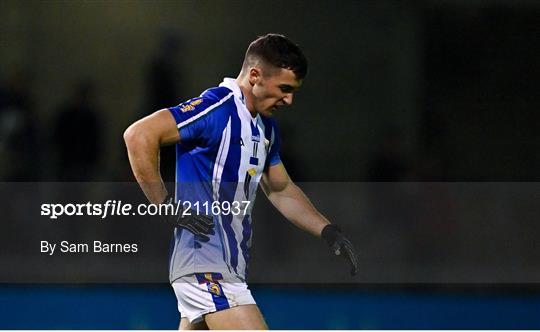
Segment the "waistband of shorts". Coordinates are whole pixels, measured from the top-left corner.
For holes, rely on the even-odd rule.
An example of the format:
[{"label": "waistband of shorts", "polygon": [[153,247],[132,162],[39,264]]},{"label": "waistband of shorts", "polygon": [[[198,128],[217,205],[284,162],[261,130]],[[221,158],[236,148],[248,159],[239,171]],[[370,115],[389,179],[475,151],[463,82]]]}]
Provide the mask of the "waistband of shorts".
[{"label": "waistband of shorts", "polygon": [[231,272],[227,268],[212,266],[200,266],[196,268],[184,268],[173,271],[169,278],[170,284],[177,282],[180,278],[197,273],[219,273],[223,275],[223,280],[225,281],[229,280],[235,282],[246,282],[245,277],[239,275]]}]

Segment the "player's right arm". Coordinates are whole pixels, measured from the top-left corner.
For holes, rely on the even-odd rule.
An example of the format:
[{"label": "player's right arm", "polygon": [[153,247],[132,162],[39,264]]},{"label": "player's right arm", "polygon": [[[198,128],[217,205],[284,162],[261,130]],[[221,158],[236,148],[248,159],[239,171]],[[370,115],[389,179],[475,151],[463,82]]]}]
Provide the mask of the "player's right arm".
[{"label": "player's right arm", "polygon": [[149,201],[154,204],[158,204],[163,202],[167,196],[167,191],[160,173],[159,166],[159,157],[160,147],[178,142],[180,138],[175,119],[168,109],[162,109],[144,118],[137,121],[127,128],[123,136],[127,148],[130,164],[135,177]]}]

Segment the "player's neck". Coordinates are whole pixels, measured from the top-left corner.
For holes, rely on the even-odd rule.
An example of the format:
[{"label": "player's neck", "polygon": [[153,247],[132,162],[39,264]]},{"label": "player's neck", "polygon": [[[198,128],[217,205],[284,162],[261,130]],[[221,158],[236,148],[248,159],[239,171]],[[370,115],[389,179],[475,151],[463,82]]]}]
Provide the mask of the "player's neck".
[{"label": "player's neck", "polygon": [[245,103],[246,107],[254,119],[257,115],[257,113],[254,108],[253,101],[253,96],[251,92],[251,85],[250,85],[248,80],[240,76],[239,75],[236,79],[236,83],[237,83],[245,99]]}]

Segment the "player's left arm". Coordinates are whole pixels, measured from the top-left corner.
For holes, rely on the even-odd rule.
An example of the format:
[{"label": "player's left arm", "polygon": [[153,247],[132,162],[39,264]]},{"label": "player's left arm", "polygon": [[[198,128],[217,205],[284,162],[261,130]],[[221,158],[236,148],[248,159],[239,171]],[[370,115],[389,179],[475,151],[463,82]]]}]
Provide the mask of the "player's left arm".
[{"label": "player's left arm", "polygon": [[298,227],[319,238],[324,227],[330,223],[313,205],[301,189],[292,182],[282,162],[267,168],[262,177],[261,186],[264,192],[273,205],[290,221]]},{"label": "player's left arm", "polygon": [[271,203],[290,221],[298,227],[318,237],[322,237],[332,249],[336,255],[344,257],[350,262],[352,275],[357,274],[357,260],[354,248],[348,239],[344,236],[339,227],[330,223],[328,219],[319,212],[300,188],[293,183],[288,174],[283,163],[279,163],[268,167],[263,174],[261,186]]}]

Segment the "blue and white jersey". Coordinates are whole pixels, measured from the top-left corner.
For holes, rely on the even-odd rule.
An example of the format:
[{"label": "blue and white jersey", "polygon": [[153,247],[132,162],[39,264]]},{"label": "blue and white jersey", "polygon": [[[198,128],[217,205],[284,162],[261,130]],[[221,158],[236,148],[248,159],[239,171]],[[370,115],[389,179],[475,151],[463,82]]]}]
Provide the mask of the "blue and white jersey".
[{"label": "blue and white jersey", "polygon": [[[180,141],[177,145],[176,176],[176,201],[190,202],[194,209],[196,202],[200,211],[213,215],[216,233],[210,236],[210,241],[203,242],[190,232],[179,228],[175,229],[170,258],[170,278],[171,282],[187,274],[213,272],[246,279],[252,233],[251,210],[253,206],[258,184],[265,168],[280,163],[279,151],[279,137],[275,120],[257,115],[254,119],[246,107],[244,97],[235,79],[226,78],[218,87],[208,89],[199,96],[169,109],[176,121],[180,136]],[[235,205],[240,208],[227,213],[227,206]],[[217,209],[211,210],[212,204],[216,205]]]}]

